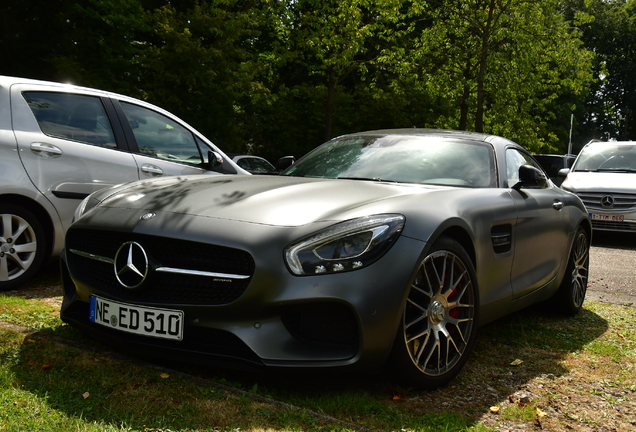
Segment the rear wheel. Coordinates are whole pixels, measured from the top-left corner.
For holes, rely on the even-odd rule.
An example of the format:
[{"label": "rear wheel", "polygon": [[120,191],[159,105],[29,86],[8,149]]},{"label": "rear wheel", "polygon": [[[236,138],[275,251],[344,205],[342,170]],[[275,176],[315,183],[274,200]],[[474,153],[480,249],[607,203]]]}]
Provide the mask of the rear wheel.
[{"label": "rear wheel", "polygon": [[588,282],[589,258],[590,241],[586,230],[582,228],[578,228],[568,262],[566,273],[559,289],[555,297],[556,305],[561,312],[568,315],[573,315],[579,312],[582,307],[586,294]]},{"label": "rear wheel", "polygon": [[405,385],[422,388],[433,389],[447,384],[459,373],[466,361],[476,338],[478,311],[478,290],[475,272],[472,262],[462,246],[450,238],[442,237],[434,244],[432,249],[419,265],[415,278],[410,287],[406,303],[402,315],[402,320],[389,362],[390,372]]},{"label": "rear wheel", "polygon": [[44,232],[40,223],[31,212],[17,205],[0,203],[0,291],[5,291],[17,288],[27,282],[40,269],[46,254],[46,243],[44,237]]}]

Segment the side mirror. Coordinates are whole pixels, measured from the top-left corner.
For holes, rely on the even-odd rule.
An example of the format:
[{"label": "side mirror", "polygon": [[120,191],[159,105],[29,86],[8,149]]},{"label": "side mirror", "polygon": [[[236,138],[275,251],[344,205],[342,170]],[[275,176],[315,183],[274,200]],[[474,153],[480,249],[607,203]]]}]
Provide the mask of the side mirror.
[{"label": "side mirror", "polygon": [[548,180],[544,172],[537,168],[533,166],[529,165],[523,165],[519,167],[519,182],[512,187],[513,189],[518,190],[525,187],[532,188],[543,188],[547,187]]},{"label": "side mirror", "polygon": [[557,176],[560,178],[564,178],[568,175],[571,170],[570,168],[563,168],[559,170]]},{"label": "side mirror", "polygon": [[208,151],[208,162],[210,169],[213,169],[223,164],[223,157],[218,153],[214,151]]},{"label": "side mirror", "polygon": [[282,171],[286,169],[295,163],[295,159],[294,156],[284,156],[278,160],[275,167],[277,171]]}]

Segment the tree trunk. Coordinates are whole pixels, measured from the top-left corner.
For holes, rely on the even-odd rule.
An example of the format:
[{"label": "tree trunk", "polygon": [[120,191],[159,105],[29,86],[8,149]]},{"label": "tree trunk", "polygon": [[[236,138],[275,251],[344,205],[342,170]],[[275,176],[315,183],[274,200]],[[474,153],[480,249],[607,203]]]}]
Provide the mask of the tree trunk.
[{"label": "tree trunk", "polygon": [[337,82],[334,71],[330,69],[328,72],[327,93],[326,115],[325,122],[325,135],[324,140],[327,141],[332,138],[332,126],[333,124],[335,92]]},{"label": "tree trunk", "polygon": [[479,73],[477,83],[477,103],[475,119],[475,132],[483,132],[484,126],[485,81],[486,72],[490,45],[490,36],[492,32],[493,23],[493,19],[495,11],[495,4],[496,0],[491,0],[489,6],[487,22],[483,30],[481,52],[479,62]]}]

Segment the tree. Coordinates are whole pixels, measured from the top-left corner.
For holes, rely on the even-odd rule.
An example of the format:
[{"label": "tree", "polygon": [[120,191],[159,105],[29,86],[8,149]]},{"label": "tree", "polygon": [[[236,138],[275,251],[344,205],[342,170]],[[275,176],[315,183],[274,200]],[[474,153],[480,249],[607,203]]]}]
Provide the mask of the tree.
[{"label": "tree", "polygon": [[584,91],[591,80],[590,68],[591,54],[582,47],[577,34],[555,9],[555,1],[489,0],[454,0],[442,2],[430,2],[431,6],[426,12],[431,25],[423,29],[417,40],[417,73],[421,76],[420,85],[431,95],[449,100],[453,111],[440,115],[434,126],[497,133],[519,141],[534,151],[554,150],[559,141],[546,120],[555,116],[553,102],[562,95]]}]

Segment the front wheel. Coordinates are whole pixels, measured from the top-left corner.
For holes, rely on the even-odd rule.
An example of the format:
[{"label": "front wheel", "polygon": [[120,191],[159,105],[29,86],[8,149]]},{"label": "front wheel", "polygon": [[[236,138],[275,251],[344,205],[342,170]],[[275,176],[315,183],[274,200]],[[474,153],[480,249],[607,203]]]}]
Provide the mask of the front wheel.
[{"label": "front wheel", "polygon": [[46,244],[41,224],[31,212],[17,205],[5,203],[0,203],[0,292],[18,288],[25,283],[40,269],[46,254]]},{"label": "front wheel", "polygon": [[445,385],[455,377],[463,367],[475,341],[478,321],[479,301],[477,281],[473,264],[463,247],[457,241],[443,237],[436,241],[430,252],[419,265],[414,280],[409,288],[407,300],[403,310],[401,323],[389,362],[390,373],[405,385],[419,388],[432,389]]},{"label": "front wheel", "polygon": [[556,305],[562,313],[569,315],[573,315],[577,313],[581,310],[586,294],[588,281],[589,259],[590,242],[588,234],[585,229],[579,228],[575,236],[568,262],[565,275],[560,287],[555,297]]}]

